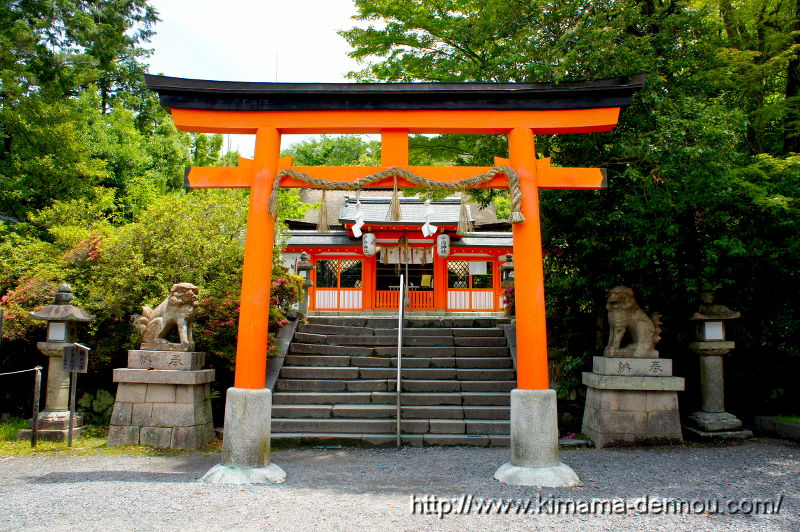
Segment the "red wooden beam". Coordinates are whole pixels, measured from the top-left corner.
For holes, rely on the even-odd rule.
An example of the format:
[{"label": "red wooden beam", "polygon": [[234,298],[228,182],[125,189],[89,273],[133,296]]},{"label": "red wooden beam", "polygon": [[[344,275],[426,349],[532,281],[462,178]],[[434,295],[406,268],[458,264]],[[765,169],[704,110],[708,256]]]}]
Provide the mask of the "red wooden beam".
[{"label": "red wooden beam", "polygon": [[562,110],[460,110],[456,112],[448,110],[344,110],[300,111],[229,111],[170,108],[176,127],[184,131],[208,133],[253,134],[260,127],[277,128],[282,134],[378,134],[382,130],[399,129],[406,130],[411,134],[425,133],[440,134],[452,133],[473,134],[506,134],[513,128],[529,128],[536,134],[579,133],[609,131],[618,123],[620,107]]}]

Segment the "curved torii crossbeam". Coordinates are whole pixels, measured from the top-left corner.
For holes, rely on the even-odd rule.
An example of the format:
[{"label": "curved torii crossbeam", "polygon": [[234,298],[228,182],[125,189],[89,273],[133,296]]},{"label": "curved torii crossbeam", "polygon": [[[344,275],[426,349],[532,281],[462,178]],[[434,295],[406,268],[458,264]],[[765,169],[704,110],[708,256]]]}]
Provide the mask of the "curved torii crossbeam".
[{"label": "curved torii crossbeam", "polygon": [[[538,190],[544,188],[575,189],[605,188],[604,169],[551,167],[549,159],[535,159],[534,134],[564,134],[609,131],[616,126],[621,108],[630,104],[633,93],[643,85],[644,76],[559,84],[415,83],[370,84],[254,83],[195,80],[147,75],[147,85],[159,94],[161,104],[170,109],[176,126],[183,131],[210,133],[256,134],[255,156],[238,167],[194,167],[187,170],[186,185],[192,188],[250,188],[250,200],[244,262],[234,388],[257,390],[265,388],[268,319],[274,224],[267,207],[276,174],[287,169],[329,181],[348,182],[395,167],[435,181],[451,183],[490,171],[490,167],[424,167],[408,165],[408,134],[507,134],[510,159],[495,158],[495,166],[510,166],[519,176],[523,222],[513,226],[515,277],[516,297],[517,343],[517,391],[549,389],[543,272]],[[281,134],[381,134],[381,165],[370,167],[296,167],[289,158],[279,158]],[[480,188],[508,188],[507,176],[501,176],[480,184]],[[281,179],[281,187],[312,188],[305,182],[288,176]],[[514,395],[512,391],[512,465],[515,446]],[[366,188],[392,188],[388,180],[371,183]],[[416,184],[399,179],[400,188],[419,188]]]}]

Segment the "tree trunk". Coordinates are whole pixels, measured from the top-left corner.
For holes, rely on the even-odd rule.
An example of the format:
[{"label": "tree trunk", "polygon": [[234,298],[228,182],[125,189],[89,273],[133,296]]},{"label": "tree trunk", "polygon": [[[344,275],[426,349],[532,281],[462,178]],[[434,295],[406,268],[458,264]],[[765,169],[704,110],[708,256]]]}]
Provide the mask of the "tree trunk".
[{"label": "tree trunk", "polygon": [[[787,82],[785,94],[787,106],[787,110],[784,122],[784,152],[791,152],[800,153],[800,51],[796,50],[793,58],[788,62],[787,69]],[[800,0],[795,0],[795,17],[792,29],[794,32],[793,44],[800,50]]]},{"label": "tree trunk", "polygon": [[733,9],[729,0],[719,0],[719,10],[722,17],[725,29],[730,45],[735,48],[741,49],[741,37],[735,20],[733,16]]}]

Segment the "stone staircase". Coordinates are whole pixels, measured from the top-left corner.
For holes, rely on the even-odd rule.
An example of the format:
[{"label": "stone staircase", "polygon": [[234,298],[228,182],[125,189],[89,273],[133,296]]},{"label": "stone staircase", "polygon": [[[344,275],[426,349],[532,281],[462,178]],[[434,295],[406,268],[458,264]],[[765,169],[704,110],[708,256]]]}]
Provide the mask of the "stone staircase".
[{"label": "stone staircase", "polygon": [[[308,323],[299,325],[273,393],[272,436],[274,441],[289,440],[315,444],[347,444],[365,446],[395,446],[396,430],[397,318],[310,317]],[[437,318],[409,318],[405,320],[402,374],[402,443],[415,446],[436,445],[508,446],[509,442],[509,391],[516,386],[516,376],[503,332],[497,325],[508,320],[493,318]]]}]

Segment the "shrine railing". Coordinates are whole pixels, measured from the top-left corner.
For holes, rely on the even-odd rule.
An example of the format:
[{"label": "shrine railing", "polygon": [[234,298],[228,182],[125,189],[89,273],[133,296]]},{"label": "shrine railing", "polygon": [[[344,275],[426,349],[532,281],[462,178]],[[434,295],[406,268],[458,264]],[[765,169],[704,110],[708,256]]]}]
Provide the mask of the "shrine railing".
[{"label": "shrine railing", "polygon": [[333,288],[329,289],[325,288],[315,288],[314,306],[314,310],[361,310],[363,306],[362,288],[351,289]]},{"label": "shrine railing", "polygon": [[[409,290],[407,294],[409,298],[408,310],[434,310],[434,292],[431,290]],[[400,290],[379,290],[375,292],[374,306],[376,310],[394,310],[398,308]]]},{"label": "shrine railing", "polygon": [[492,289],[480,290],[482,289],[448,289],[447,294],[447,310],[496,310],[495,305],[495,291]]}]

